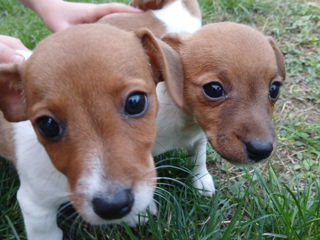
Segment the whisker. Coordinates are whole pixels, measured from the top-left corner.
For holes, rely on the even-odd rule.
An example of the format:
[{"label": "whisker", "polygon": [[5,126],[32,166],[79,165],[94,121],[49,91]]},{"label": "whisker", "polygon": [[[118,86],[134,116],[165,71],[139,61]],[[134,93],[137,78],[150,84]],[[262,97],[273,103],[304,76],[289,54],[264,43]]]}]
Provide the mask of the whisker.
[{"label": "whisker", "polygon": [[173,165],[163,165],[155,167],[156,170],[161,169],[170,168],[179,170],[186,173],[190,174],[191,172],[189,169],[180,167]]},{"label": "whisker", "polygon": [[192,189],[184,183],[179,180],[173,178],[167,177],[157,177],[157,179],[162,180],[169,180],[177,183],[190,190]]},{"label": "whisker", "polygon": [[75,219],[71,225],[70,230],[70,232],[75,232],[75,235],[77,231],[76,226],[76,224],[79,228],[80,226],[83,222],[83,221],[79,213],[75,212],[77,213],[77,217],[76,215]]},{"label": "whisker", "polygon": [[65,217],[63,221],[62,222],[62,223],[66,222],[70,220],[76,216],[79,216],[79,213],[76,211],[75,211],[67,217]]},{"label": "whisker", "polygon": [[[169,202],[170,202],[169,199],[168,200],[165,196],[158,194],[155,195],[155,196],[163,199],[164,201]],[[157,202],[159,207],[161,207],[162,206],[158,200]]]},{"label": "whisker", "polygon": [[72,206],[71,202],[67,202],[67,203],[61,205],[61,207],[59,207],[57,214],[61,214],[64,210],[71,206]]},{"label": "whisker", "polygon": [[174,185],[172,184],[160,182],[158,182],[157,185],[167,186],[172,187],[174,187]]},{"label": "whisker", "polygon": [[[157,191],[158,190],[160,190],[164,192],[170,196],[174,201],[175,203],[179,205],[179,203],[173,194],[172,194],[168,191],[164,189],[160,188],[156,188],[156,193],[159,194]],[[168,201],[169,201],[169,200],[164,197],[165,200]]]},{"label": "whisker", "polygon": [[156,205],[161,206],[161,203],[155,199],[152,200],[154,201]]}]

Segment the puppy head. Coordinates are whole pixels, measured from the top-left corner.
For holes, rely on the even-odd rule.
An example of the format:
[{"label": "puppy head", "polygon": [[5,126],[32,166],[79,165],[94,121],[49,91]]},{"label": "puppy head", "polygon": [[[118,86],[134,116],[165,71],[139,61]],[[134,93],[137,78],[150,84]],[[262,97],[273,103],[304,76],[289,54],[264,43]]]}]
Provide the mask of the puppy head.
[{"label": "puppy head", "polygon": [[[137,33],[122,31],[107,25],[98,24],[78,26],[52,35],[39,44],[30,58],[21,65],[0,65],[0,107],[7,120],[14,122],[30,119],[39,140],[46,150],[54,166],[67,177],[71,202],[84,219],[93,224],[124,221],[132,223],[137,214],[145,210],[152,200],[156,175],[151,154],[151,149],[155,136],[155,120],[157,109],[155,86],[157,82],[168,77],[168,74],[162,74],[162,67],[169,71],[166,61],[166,54],[161,51],[162,47],[150,32],[142,30]],[[158,64],[159,57],[162,64]]]},{"label": "puppy head", "polygon": [[163,39],[174,47],[180,53],[183,63],[185,77],[183,91],[173,91],[173,97],[180,106],[193,114],[195,120],[205,132],[212,146],[226,159],[233,163],[243,164],[257,162],[269,157],[276,145],[276,137],[272,123],[272,117],[274,106],[279,94],[279,89],[285,78],[285,70],[283,56],[273,40],[264,36],[259,32],[247,26],[228,22],[207,25],[194,34],[187,37],[167,36]]}]

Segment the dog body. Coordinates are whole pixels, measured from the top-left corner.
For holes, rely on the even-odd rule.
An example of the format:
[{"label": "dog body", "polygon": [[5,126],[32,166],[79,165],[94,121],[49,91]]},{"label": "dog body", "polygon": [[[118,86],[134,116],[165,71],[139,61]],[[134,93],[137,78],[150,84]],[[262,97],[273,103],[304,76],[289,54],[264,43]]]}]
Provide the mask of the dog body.
[{"label": "dog body", "polygon": [[[11,64],[0,65],[0,108],[4,115],[0,117],[1,140],[0,155],[12,160],[16,166],[21,183],[17,196],[24,218],[28,239],[62,239],[62,233],[56,223],[57,210],[60,204],[69,200],[80,215],[91,224],[101,224],[126,222],[133,227],[138,221],[138,214],[144,214],[147,207],[153,212],[153,193],[155,186],[156,176],[151,151],[155,135],[155,120],[158,106],[156,96],[155,84],[162,80],[179,78],[172,70],[182,66],[179,59],[168,45],[157,41],[151,33],[145,30],[134,32],[126,32],[108,25],[94,24],[74,27],[52,35],[40,42],[28,60],[19,65]],[[161,64],[154,64],[161,58],[162,69],[158,69]],[[136,60],[127,59],[128,54]],[[166,63],[170,55],[170,66]]]}]

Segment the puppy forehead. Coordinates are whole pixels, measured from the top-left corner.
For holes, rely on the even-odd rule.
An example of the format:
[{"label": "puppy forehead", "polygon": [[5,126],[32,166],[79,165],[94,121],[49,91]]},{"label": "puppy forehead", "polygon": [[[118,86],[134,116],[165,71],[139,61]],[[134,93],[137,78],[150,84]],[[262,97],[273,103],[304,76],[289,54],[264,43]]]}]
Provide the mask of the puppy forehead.
[{"label": "puppy forehead", "polygon": [[146,56],[139,40],[134,33],[125,32],[107,25],[97,24],[91,25],[87,25],[75,27],[52,35],[40,43],[35,50],[31,58],[27,62],[26,66],[28,77],[32,82],[35,77],[38,84],[46,84],[51,78],[54,84],[75,84],[79,85],[83,83],[90,87],[90,84],[96,84],[114,85],[114,82],[107,80],[116,79],[119,86],[127,79],[138,78],[145,80],[147,84],[153,84],[150,67],[149,67]]},{"label": "puppy forehead", "polygon": [[191,70],[193,75],[195,75],[211,71],[221,72],[222,71],[226,72],[231,71],[241,73],[254,74],[259,73],[275,75],[277,70],[276,58],[273,50],[266,37],[256,30],[245,25],[225,22],[227,23],[208,24],[204,27],[186,40],[186,41],[182,48],[183,58],[184,65],[187,65],[186,71]]}]

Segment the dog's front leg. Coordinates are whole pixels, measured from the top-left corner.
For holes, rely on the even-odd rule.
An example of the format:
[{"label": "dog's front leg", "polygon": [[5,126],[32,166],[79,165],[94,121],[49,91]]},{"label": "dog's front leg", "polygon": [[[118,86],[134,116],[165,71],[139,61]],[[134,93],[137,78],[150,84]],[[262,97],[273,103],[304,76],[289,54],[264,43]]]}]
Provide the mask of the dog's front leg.
[{"label": "dog's front leg", "polygon": [[29,186],[25,184],[21,180],[21,185],[18,191],[17,196],[18,201],[24,218],[25,227],[27,234],[28,240],[62,240],[63,235],[62,230],[58,228],[56,220],[57,210],[58,206],[52,204],[40,198],[39,199],[39,194],[31,190]]},{"label": "dog's front leg", "polygon": [[190,160],[195,164],[193,171],[193,186],[198,189],[199,189],[200,194],[210,197],[215,193],[215,189],[213,180],[210,174],[207,169],[206,162],[206,149],[207,141],[205,137],[203,137],[195,142],[188,150],[189,153],[191,158]]}]

